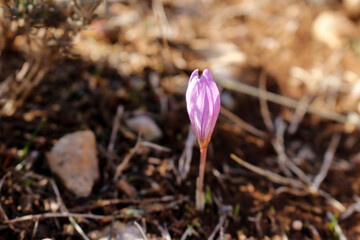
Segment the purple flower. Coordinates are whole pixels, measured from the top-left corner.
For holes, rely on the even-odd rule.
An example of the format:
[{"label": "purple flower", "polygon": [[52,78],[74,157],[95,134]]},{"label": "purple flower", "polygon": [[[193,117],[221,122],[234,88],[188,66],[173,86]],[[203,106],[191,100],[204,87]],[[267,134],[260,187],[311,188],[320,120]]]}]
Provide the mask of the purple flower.
[{"label": "purple flower", "polygon": [[191,122],[192,127],[196,135],[201,148],[207,147],[209,142],[219,114],[220,108],[220,95],[216,83],[215,83],[209,70],[207,69],[204,70],[202,75],[199,79],[198,70],[197,68],[191,75],[189,80],[188,87],[186,93],[186,101],[188,114]]}]

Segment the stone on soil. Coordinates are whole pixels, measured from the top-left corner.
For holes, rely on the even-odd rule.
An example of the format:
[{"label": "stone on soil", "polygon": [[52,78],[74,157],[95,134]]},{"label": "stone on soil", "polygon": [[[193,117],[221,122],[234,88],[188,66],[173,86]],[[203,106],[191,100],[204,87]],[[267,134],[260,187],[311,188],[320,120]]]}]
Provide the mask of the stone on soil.
[{"label": "stone on soil", "polygon": [[142,240],[144,239],[141,232],[140,231],[135,225],[131,224],[126,224],[119,221],[115,221],[110,231],[110,225],[105,227],[101,230],[96,230],[89,233],[89,237],[94,240],[105,240],[109,239],[109,235],[111,231],[112,233],[111,239],[116,240],[124,240],[122,239],[131,240]]},{"label": "stone on soil", "polygon": [[137,116],[127,120],[127,126],[133,131],[139,134],[140,133],[145,140],[150,140],[148,141],[155,140],[161,138],[163,133],[154,120],[147,116]]},{"label": "stone on soil", "polygon": [[99,178],[98,160],[96,150],[96,146],[94,133],[91,131],[79,131],[77,132],[71,133],[64,136],[54,145],[48,158],[48,163],[52,172],[58,176],[66,187],[68,189],[76,195],[82,197],[86,197],[90,195],[94,182]]}]

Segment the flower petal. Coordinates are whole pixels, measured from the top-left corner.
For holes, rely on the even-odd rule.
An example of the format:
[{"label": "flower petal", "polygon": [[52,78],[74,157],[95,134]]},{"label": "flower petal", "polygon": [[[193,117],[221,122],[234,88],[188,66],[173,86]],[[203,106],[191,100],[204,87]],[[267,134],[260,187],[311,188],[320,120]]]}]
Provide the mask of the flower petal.
[{"label": "flower petal", "polygon": [[191,124],[197,137],[200,144],[207,144],[209,142],[218,117],[220,109],[220,96],[219,91],[215,83],[209,70],[205,69],[202,75],[199,80],[198,74],[198,70],[195,70],[192,74],[189,81],[186,96],[187,109],[189,116]]},{"label": "flower petal", "polygon": [[199,76],[198,71],[200,70],[197,69],[193,71],[190,77],[189,82],[191,82],[194,78],[198,78],[198,74]]}]

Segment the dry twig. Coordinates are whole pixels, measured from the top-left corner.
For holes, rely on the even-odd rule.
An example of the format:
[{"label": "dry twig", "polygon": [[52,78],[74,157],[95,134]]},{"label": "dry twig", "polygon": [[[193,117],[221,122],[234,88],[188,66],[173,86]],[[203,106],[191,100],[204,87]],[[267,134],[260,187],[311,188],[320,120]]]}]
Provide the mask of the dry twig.
[{"label": "dry twig", "polygon": [[338,146],[340,139],[340,134],[334,134],[332,137],[332,138],[329,145],[324,157],[322,165],[318,174],[314,179],[312,186],[315,190],[318,190],[320,185],[325,178],[326,176],[332,161],[334,157],[335,152]]},{"label": "dry twig", "polygon": [[[222,79],[219,82],[223,87],[256,97],[260,98],[260,95],[267,100],[284,106],[292,108],[296,108],[299,106],[299,102],[296,100],[267,91],[260,90],[257,88],[241,82],[236,82],[232,80],[228,79]],[[311,106],[307,107],[307,112],[321,117],[327,119],[342,123],[348,123],[348,117],[338,113],[323,109],[321,109]],[[357,127],[360,127],[360,123],[355,123]]]},{"label": "dry twig", "polygon": [[278,163],[279,167],[284,174],[288,177],[291,177],[291,173],[289,169],[287,168],[286,164],[289,159],[287,157],[285,153],[284,140],[283,136],[286,128],[286,125],[282,118],[278,117],[275,121],[276,136],[275,137],[272,141],[273,146],[276,151],[278,155]]},{"label": "dry twig", "polygon": [[208,240],[212,240],[214,239],[216,234],[220,231],[220,234],[227,218],[232,215],[233,209],[231,205],[224,205],[222,202],[222,198],[215,195],[214,195],[214,201],[216,204],[218,208],[218,212],[220,216],[219,221],[215,228],[212,232],[208,238]]},{"label": "dry twig", "polygon": [[145,141],[142,140],[140,144],[145,147],[152,148],[159,151],[167,152],[171,152],[171,149],[157,144],[151,142]]},{"label": "dry twig", "polygon": [[276,135],[272,142],[274,148],[278,155],[279,167],[288,177],[292,175],[289,173],[289,169],[294,173],[296,174],[299,179],[308,185],[311,185],[311,181],[301,169],[297,167],[297,165],[290,160],[285,152],[284,139],[284,134],[286,129],[286,125],[282,118],[278,117],[275,122],[276,134]]},{"label": "dry twig", "polygon": [[212,240],[214,239],[216,234],[224,224],[227,217],[228,216],[220,216],[219,222],[218,223],[213,231],[208,238],[208,240]]},{"label": "dry twig", "polygon": [[33,230],[31,237],[31,239],[35,239],[39,224],[39,219],[38,217],[35,221],[34,227]]},{"label": "dry twig", "polygon": [[327,212],[327,216],[329,220],[333,222],[334,226],[334,230],[337,235],[338,239],[341,240],[347,240],[347,239],[342,230],[339,224],[338,223],[337,219],[335,217],[331,212]]},{"label": "dry twig", "polygon": [[[313,187],[309,186],[298,180],[286,177],[284,177],[276,173],[266,170],[264,170],[251,164],[244,161],[235,155],[231,153],[230,157],[244,167],[258,174],[267,178],[273,182],[280,184],[289,186],[297,188],[295,193],[301,193],[301,191],[303,191],[308,194],[317,194],[321,196],[327,200],[331,206],[332,206],[341,212],[344,212],[346,209],[342,204],[329,194],[319,188],[315,193]],[[282,188],[282,192],[287,189],[286,188]]]},{"label": "dry twig", "polygon": [[11,223],[17,223],[27,221],[34,221],[38,219],[40,220],[52,218],[67,218],[71,217],[78,218],[85,218],[98,220],[109,221],[114,217],[110,215],[100,215],[88,214],[76,213],[72,213],[68,212],[70,213],[50,213],[32,214],[14,218],[15,219],[11,219],[3,221],[3,222],[8,224]]},{"label": "dry twig", "polygon": [[165,227],[164,229],[161,225],[157,224],[158,228],[161,233],[162,237],[162,239],[167,240],[171,240],[171,237],[169,232]]},{"label": "dry twig", "polygon": [[233,154],[229,156],[238,163],[244,167],[262,176],[267,178],[272,181],[276,183],[294,187],[299,188],[305,188],[306,186],[301,182],[292,178],[284,177],[278,174],[268,170],[264,170],[245,161]]},{"label": "dry twig", "polygon": [[257,129],[251,125],[245,122],[237,116],[230,111],[223,107],[221,107],[220,111],[222,115],[223,115],[232,121],[240,127],[240,128],[249,133],[260,138],[267,138],[268,136],[268,134],[267,133]]},{"label": "dry twig", "polygon": [[142,227],[138,224],[140,223],[138,223],[135,221],[134,220],[134,225],[138,228],[144,240],[147,240],[147,238]]},{"label": "dry twig", "polygon": [[[2,194],[1,195],[1,190],[6,178],[10,175],[10,172],[6,173],[1,179],[0,182],[0,200],[1,198]],[[1,200],[0,201],[0,212],[3,217],[6,220],[3,222],[9,221],[9,219],[7,215],[2,206],[1,201]],[[11,230],[12,229],[14,231],[18,231],[13,225],[13,224],[9,222],[8,224]]]},{"label": "dry twig", "polygon": [[288,133],[293,134],[297,131],[299,124],[305,115],[309,106],[310,106],[311,102],[313,99],[312,97],[308,95],[304,95],[299,101],[299,105],[296,107],[295,112],[292,117],[288,130]]},{"label": "dry twig", "polygon": [[[68,211],[65,205],[62,200],[60,193],[57,186],[55,182],[51,178],[50,182],[53,189],[56,195],[56,198],[59,205],[62,213],[68,213]],[[71,217],[69,216],[68,218],[76,230],[81,236],[84,240],[90,240],[87,236],[83,230],[73,217]],[[40,218],[37,218],[37,222],[38,220]]]},{"label": "dry twig", "polygon": [[186,240],[188,236],[192,236],[194,231],[196,231],[191,227],[187,227],[187,228],[183,234],[182,235],[180,239],[181,240]]},{"label": "dry twig", "polygon": [[192,158],[193,151],[193,147],[196,141],[196,137],[194,132],[191,126],[189,126],[188,134],[187,139],[185,144],[185,148],[183,151],[181,156],[179,160],[179,164],[178,169],[182,180],[185,180],[189,171],[190,171],[190,166]]},{"label": "dry twig", "polygon": [[342,220],[346,219],[351,216],[354,212],[360,212],[360,197],[358,196],[354,196],[355,203],[351,204],[340,216],[341,221]]},{"label": "dry twig", "polygon": [[139,134],[137,141],[135,145],[129,152],[125,157],[121,163],[117,166],[116,171],[114,175],[113,180],[116,181],[124,170],[125,170],[130,161],[134,154],[138,151],[139,147],[141,144],[141,139]]},{"label": "dry twig", "polygon": [[261,72],[259,82],[259,90],[260,111],[265,124],[269,132],[274,132],[274,125],[271,119],[271,117],[267,102],[265,97],[264,94],[266,91],[266,81],[267,83],[266,71],[264,68]]},{"label": "dry twig", "polygon": [[109,153],[113,151],[116,139],[117,131],[118,133],[120,123],[120,119],[123,113],[124,109],[124,107],[120,105],[117,107],[117,111],[113,121],[113,126],[109,143],[107,150],[108,152]]}]

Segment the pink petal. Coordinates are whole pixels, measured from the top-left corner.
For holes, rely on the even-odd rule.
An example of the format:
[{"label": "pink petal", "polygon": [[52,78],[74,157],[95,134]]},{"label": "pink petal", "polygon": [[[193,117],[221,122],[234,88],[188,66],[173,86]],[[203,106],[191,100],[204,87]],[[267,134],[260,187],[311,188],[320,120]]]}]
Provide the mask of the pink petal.
[{"label": "pink petal", "polygon": [[191,124],[198,139],[199,143],[203,144],[207,144],[209,142],[218,117],[220,109],[220,96],[219,91],[215,83],[209,70],[205,69],[202,75],[199,80],[198,74],[198,70],[196,70],[192,73],[188,84],[188,88],[186,94],[187,109],[191,123]]}]

